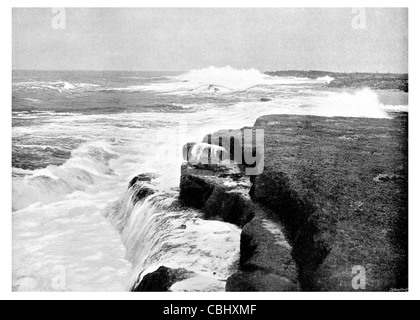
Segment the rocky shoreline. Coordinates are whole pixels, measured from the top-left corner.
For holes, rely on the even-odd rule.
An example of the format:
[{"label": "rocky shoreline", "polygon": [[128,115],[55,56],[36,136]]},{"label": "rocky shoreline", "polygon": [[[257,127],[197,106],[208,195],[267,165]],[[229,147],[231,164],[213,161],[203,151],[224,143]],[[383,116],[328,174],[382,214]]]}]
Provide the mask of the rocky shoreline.
[{"label": "rocky shoreline", "polygon": [[[239,269],[227,280],[226,291],[352,291],[359,289],[354,279],[364,273],[367,291],[384,291],[408,289],[408,114],[399,112],[390,119],[336,118],[280,115],[266,116],[256,120],[254,129],[263,129],[265,133],[264,170],[261,175],[247,176],[244,165],[209,164],[201,159],[193,159],[191,151],[195,144],[187,144],[184,148],[184,162],[182,168],[179,201],[182,206],[202,210],[205,219],[214,219],[234,224],[242,228]],[[187,270],[171,270],[163,267],[148,276],[132,291],[168,291],[171,285],[188,277]],[[229,150],[232,160],[236,151],[243,155],[246,144],[239,150],[235,150],[237,138],[243,141],[243,129],[217,132],[205,137],[203,141],[207,143],[215,142]],[[142,197],[148,194],[148,190],[142,189]],[[222,145],[229,140],[231,145]]]}]

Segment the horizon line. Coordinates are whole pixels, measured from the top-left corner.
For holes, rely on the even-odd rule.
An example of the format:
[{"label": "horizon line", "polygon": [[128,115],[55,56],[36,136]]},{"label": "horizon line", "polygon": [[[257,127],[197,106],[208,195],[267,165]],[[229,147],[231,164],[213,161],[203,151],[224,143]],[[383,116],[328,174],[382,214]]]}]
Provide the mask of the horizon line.
[{"label": "horizon line", "polygon": [[[21,68],[13,69],[12,67],[12,72],[16,71],[45,72],[162,72],[181,73],[185,73],[190,71],[190,70],[199,70],[199,68],[196,68],[188,70],[180,70],[176,71],[164,70],[117,70],[105,69],[101,70],[77,69],[31,69]],[[270,72],[321,72],[337,74],[383,74],[406,75],[410,74],[407,72],[397,72],[361,71],[334,71],[328,70],[306,69],[281,69],[277,70],[271,70],[259,71],[264,74]],[[207,68],[205,67],[200,69]],[[241,68],[245,70],[247,69]]]}]

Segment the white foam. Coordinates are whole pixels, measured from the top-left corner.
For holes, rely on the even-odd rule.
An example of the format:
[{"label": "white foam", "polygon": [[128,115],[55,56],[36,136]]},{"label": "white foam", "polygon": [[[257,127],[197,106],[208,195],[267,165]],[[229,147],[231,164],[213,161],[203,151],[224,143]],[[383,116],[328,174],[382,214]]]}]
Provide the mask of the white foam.
[{"label": "white foam", "polygon": [[129,284],[126,282],[131,265],[124,259],[124,248],[120,241],[118,232],[102,217],[96,204],[108,200],[105,198],[97,198],[96,201],[91,201],[89,206],[77,201],[64,201],[36,208],[32,207],[13,213],[13,285],[14,291],[126,291]]},{"label": "white foam", "polygon": [[274,77],[266,75],[255,69],[236,69],[229,66],[219,68],[212,66],[207,68],[192,70],[180,76],[169,77],[167,81],[155,82],[143,85],[133,86],[126,88],[117,88],[113,90],[126,91],[154,91],[162,93],[182,95],[188,95],[195,94],[201,95],[228,94],[234,92],[248,90],[258,86],[290,86],[306,84],[316,84],[316,81],[305,78],[285,77]]},{"label": "white foam", "polygon": [[[108,213],[119,221],[119,225],[122,229],[122,237],[127,249],[127,258],[134,266],[133,271],[132,282],[136,281],[139,274],[142,278],[147,274],[156,270],[161,266],[177,269],[183,268],[211,280],[201,284],[201,290],[206,291],[214,291],[215,285],[219,289],[225,288],[223,282],[231,275],[233,266],[239,258],[240,229],[236,226],[217,221],[207,221],[202,219],[199,212],[192,210],[179,210],[172,206],[177,201],[177,194],[158,193],[149,197],[132,208],[130,197],[126,198],[126,202],[116,211]],[[188,289],[183,287],[182,291]]]},{"label": "white foam", "polygon": [[102,177],[113,174],[109,167],[110,160],[117,158],[117,155],[106,149],[106,146],[100,142],[84,144],[72,152],[72,157],[61,166],[57,166],[51,165],[46,168],[33,171],[15,169],[15,174],[24,174],[24,177],[15,177],[12,190],[13,192],[13,210],[20,210],[34,203],[50,203],[62,199],[67,195],[75,191],[84,191]]},{"label": "white foam", "polygon": [[335,80],[334,78],[329,76],[324,76],[326,77],[320,77],[315,80],[328,84],[329,84],[334,80]]}]

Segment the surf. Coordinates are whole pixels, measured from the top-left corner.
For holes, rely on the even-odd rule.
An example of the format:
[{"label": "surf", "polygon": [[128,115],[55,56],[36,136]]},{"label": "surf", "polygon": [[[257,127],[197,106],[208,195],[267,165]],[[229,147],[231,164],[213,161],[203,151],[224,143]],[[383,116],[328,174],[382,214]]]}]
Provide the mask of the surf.
[{"label": "surf", "polygon": [[[62,113],[60,102],[46,110],[43,100],[34,105],[39,108],[29,112],[13,110],[13,138],[15,149],[20,148],[35,159],[24,159],[34,164],[46,146],[56,146],[69,151],[68,158],[60,165],[51,165],[33,170],[13,167],[14,286],[16,291],[55,290],[51,285],[52,268],[57,265],[77,271],[68,273],[67,290],[128,291],[148,274],[163,266],[170,268],[184,268],[194,273],[194,277],[174,285],[171,291],[223,291],[227,279],[236,265],[240,246],[240,230],[235,226],[218,221],[206,221],[200,212],[183,208],[178,204],[178,192],[183,144],[194,141],[193,160],[199,160],[210,151],[217,157],[224,154],[224,150],[202,143],[205,135],[222,129],[239,129],[245,126],[252,126],[260,116],[272,114],[298,114],[302,115],[385,118],[390,116],[385,110],[392,107],[379,100],[377,92],[369,89],[351,90],[333,90],[327,87],[324,79],[267,76],[256,69],[243,70],[230,67],[209,67],[159,78],[123,80],[115,79],[108,86],[102,85],[99,91],[84,91],[86,98],[75,90],[68,90],[68,94],[78,96],[84,109],[79,113]],[[165,107],[165,112],[159,112],[157,108],[134,107],[128,112],[119,112],[119,104],[143,99],[156,103],[156,98],[164,106],[181,105],[184,113]],[[37,94],[14,88],[15,102],[18,110],[23,96],[44,98],[37,88]],[[72,79],[57,75],[60,80],[70,83],[95,83],[89,76],[75,73]],[[150,174],[153,178],[142,186],[130,187],[129,182],[136,174]],[[140,199],[136,198],[141,188],[150,188],[153,192]],[[89,105],[99,97],[101,102]]]}]

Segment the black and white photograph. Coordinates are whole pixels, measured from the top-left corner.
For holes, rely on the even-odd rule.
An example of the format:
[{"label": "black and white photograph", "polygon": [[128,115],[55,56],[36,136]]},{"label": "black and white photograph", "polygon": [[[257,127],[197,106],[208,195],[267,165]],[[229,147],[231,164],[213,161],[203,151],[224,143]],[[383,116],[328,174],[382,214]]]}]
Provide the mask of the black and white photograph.
[{"label": "black and white photograph", "polygon": [[[10,217],[11,271],[8,291],[13,295],[53,293],[52,300],[66,294],[129,294],[134,299],[146,299],[151,294],[168,293],[165,298],[196,299],[207,293],[217,293],[213,296],[237,301],[241,293],[264,294],[265,299],[276,299],[281,294],[311,293],[316,298],[320,293],[351,294],[353,299],[366,294],[387,293],[400,297],[412,292],[409,245],[412,209],[409,214],[409,156],[409,119],[413,108],[409,64],[409,10],[405,5],[354,7],[302,7],[258,7],[258,3],[240,7],[186,7],[175,4],[171,7],[74,7],[38,7],[35,0],[33,7],[12,5],[7,13],[11,18],[11,68],[2,71],[11,78],[3,102],[5,123],[12,125],[4,147],[11,155],[4,154],[6,175],[11,177],[10,184],[5,183],[4,192],[10,192],[11,207],[4,207],[1,214]],[[192,317],[233,314],[253,315],[263,308],[246,303],[236,306],[178,307],[168,303],[155,314]]]}]

